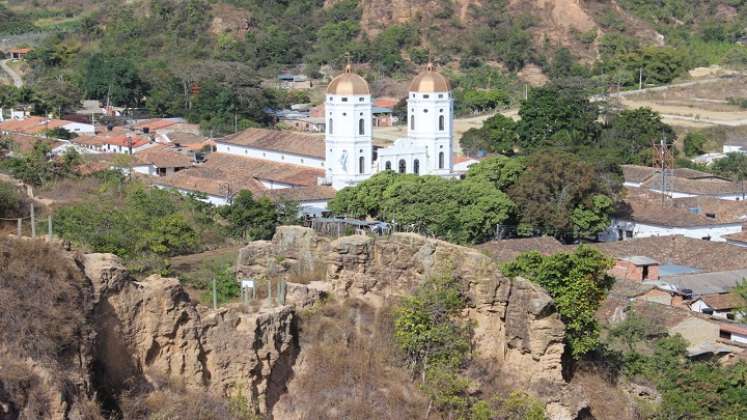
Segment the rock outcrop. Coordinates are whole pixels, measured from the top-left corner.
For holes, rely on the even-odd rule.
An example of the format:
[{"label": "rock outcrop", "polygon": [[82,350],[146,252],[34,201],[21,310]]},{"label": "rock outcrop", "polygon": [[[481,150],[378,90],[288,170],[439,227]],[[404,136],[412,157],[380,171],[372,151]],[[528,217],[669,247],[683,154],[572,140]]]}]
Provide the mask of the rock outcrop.
[{"label": "rock outcrop", "polygon": [[237,306],[228,306],[215,311],[194,305],[177,280],[154,275],[140,282],[133,281],[115,256],[107,254],[92,254],[81,257],[87,277],[92,281],[95,299],[93,321],[98,332],[96,358],[98,387],[113,396],[135,380],[155,388],[164,383],[177,383],[189,390],[207,391],[220,396],[244,395],[261,412],[267,412],[282,393],[292,368],[297,350],[295,331],[295,313],[291,306],[261,309],[258,313],[247,313]]},{"label": "rock outcrop", "polygon": [[[517,387],[536,390],[554,404],[563,399],[568,390],[562,375],[562,359],[564,348],[564,326],[554,308],[553,302],[543,289],[523,279],[511,279],[504,277],[492,259],[476,250],[411,234],[393,234],[389,239],[376,239],[366,236],[350,236],[332,240],[316,235],[312,229],[281,227],[272,241],[251,244],[240,252],[237,270],[246,275],[276,275],[287,278],[297,271],[317,272],[317,277],[312,280],[327,282],[331,293],[341,298],[357,298],[375,306],[381,306],[392,298],[409,293],[428,276],[450,273],[461,281],[469,301],[465,316],[475,321],[475,343],[477,356],[497,369]],[[321,262],[325,270],[318,270]]]}]

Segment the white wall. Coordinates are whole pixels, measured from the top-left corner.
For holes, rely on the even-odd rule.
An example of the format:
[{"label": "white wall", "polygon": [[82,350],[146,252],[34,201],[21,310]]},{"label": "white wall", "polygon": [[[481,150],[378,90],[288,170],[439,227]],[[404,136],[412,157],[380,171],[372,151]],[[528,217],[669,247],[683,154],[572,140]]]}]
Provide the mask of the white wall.
[{"label": "white wall", "polygon": [[738,223],[689,227],[672,227],[642,223],[621,219],[616,219],[607,231],[599,235],[599,240],[604,241],[612,241],[621,240],[615,227],[618,225],[626,225],[632,228],[633,234],[633,238],[625,237],[621,239],[626,239],[644,238],[658,236],[663,236],[682,235],[690,238],[701,239],[705,237],[710,237],[710,241],[723,242],[727,240],[723,236],[743,231],[742,230],[742,224]]},{"label": "white wall", "polygon": [[735,333],[731,333],[731,341],[732,341],[743,344],[747,344],[747,335],[744,335]]},{"label": "white wall", "polygon": [[[421,174],[451,173],[452,165],[452,152],[451,148],[453,125],[453,100],[451,92],[420,93],[416,92],[408,92],[408,119],[407,123],[408,131],[408,137],[427,148],[427,161],[425,167],[421,169]],[[444,155],[444,162],[443,169],[439,169],[439,155],[442,151]],[[440,116],[444,116],[444,130],[440,130],[439,120]]]},{"label": "white wall", "polygon": [[[334,188],[338,190],[348,186],[354,185],[370,177],[373,173],[372,150],[372,104],[370,95],[333,95],[327,94],[325,104],[326,135],[325,140],[325,158],[327,167],[326,176]],[[363,119],[363,133],[361,134],[359,126]],[[363,171],[360,170],[360,161],[363,157]]]},{"label": "white wall", "polygon": [[88,135],[95,135],[95,129],[93,125],[89,124],[85,124],[74,122],[72,122],[61,127],[73,133]]},{"label": "white wall", "polygon": [[216,148],[217,152],[257,159],[283,163],[295,164],[316,169],[324,168],[325,164],[323,159],[298,155],[294,154],[260,149],[224,143],[216,142]]},{"label": "white wall", "polygon": [[285,189],[294,187],[294,185],[285,183],[278,182],[270,180],[258,179],[263,185],[266,188],[272,190]]},{"label": "white wall", "polygon": [[[742,194],[697,194],[678,192],[672,192],[667,194],[669,196],[673,198],[684,198],[700,196],[710,196],[719,198],[725,200],[737,201],[745,199]],[[662,191],[654,189],[649,190],[656,193],[662,193]],[[747,197],[747,185],[745,188],[745,197]]]},{"label": "white wall", "polygon": [[[224,206],[228,204],[227,200],[223,197],[221,197],[210,195],[205,195],[205,198],[199,198],[200,201],[216,206]],[[170,186],[155,184],[156,187],[160,189],[177,191],[178,192],[185,195],[192,194],[196,192],[187,190],[176,188]]]}]

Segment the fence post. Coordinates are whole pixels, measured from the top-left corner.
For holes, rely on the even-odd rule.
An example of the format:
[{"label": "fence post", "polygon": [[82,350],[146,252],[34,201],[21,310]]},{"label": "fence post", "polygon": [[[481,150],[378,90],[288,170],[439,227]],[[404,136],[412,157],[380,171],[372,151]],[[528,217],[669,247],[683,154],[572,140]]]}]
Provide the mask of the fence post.
[{"label": "fence post", "polygon": [[212,281],[213,297],[213,309],[216,310],[217,308],[217,292],[216,281],[214,277]]},{"label": "fence post", "polygon": [[36,237],[35,215],[35,213],[33,201],[30,205],[31,228],[31,237],[34,238]]},{"label": "fence post", "polygon": [[17,221],[17,236],[20,238],[22,234],[22,218],[18,218]]},{"label": "fence post", "polygon": [[53,235],[52,222],[52,216],[50,215],[48,215],[48,239],[51,243]]}]

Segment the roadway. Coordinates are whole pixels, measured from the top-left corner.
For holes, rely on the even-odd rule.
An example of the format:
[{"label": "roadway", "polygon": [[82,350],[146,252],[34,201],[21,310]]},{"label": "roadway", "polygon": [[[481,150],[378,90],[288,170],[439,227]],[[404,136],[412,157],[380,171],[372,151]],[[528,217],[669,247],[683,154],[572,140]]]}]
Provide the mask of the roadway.
[{"label": "roadway", "polygon": [[0,61],[0,67],[4,72],[8,74],[12,81],[14,85],[19,88],[23,86],[23,80],[21,76],[7,64],[13,60],[7,59]]}]

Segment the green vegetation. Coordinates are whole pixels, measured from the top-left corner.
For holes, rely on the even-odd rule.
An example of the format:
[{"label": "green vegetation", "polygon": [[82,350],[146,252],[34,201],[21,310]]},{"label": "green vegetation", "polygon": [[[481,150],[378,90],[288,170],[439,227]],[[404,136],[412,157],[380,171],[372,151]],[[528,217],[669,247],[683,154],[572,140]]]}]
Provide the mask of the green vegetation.
[{"label": "green vegetation", "polygon": [[692,157],[700,155],[706,153],[706,144],[709,142],[705,135],[701,132],[689,132],[683,140],[683,151],[687,157]]},{"label": "green vegetation", "polygon": [[8,218],[17,215],[21,208],[23,201],[15,185],[0,180],[0,218]]},{"label": "green vegetation", "polygon": [[298,207],[292,203],[275,204],[265,197],[255,200],[251,192],[243,190],[235,197],[230,205],[220,208],[219,213],[229,224],[230,233],[235,237],[250,240],[270,239],[274,235],[276,227],[280,224],[293,224],[298,213]]},{"label": "green vegetation", "polygon": [[[237,298],[240,294],[240,285],[236,278],[233,264],[214,265],[211,267],[212,275],[211,281],[214,278],[216,285],[216,302],[220,305],[228,302],[233,299]],[[212,302],[213,294],[212,287],[212,283],[208,283],[205,288],[207,291],[203,292],[202,302]]]},{"label": "green vegetation", "polygon": [[663,398],[659,405],[652,408],[651,418],[743,418],[747,415],[747,364],[741,362],[728,366],[723,366],[716,360],[695,361],[687,357],[687,343],[680,335],[668,336],[653,322],[645,320],[631,310],[625,320],[614,326],[610,331],[611,345],[621,345],[622,374],[635,381],[652,383]]},{"label": "green vegetation", "polygon": [[565,241],[594,236],[605,229],[614,207],[617,184],[604,181],[593,166],[566,152],[549,150],[524,158],[491,157],[471,167],[465,179],[460,181],[428,176],[400,175],[390,171],[379,174],[356,186],[340,190],[328,206],[335,213],[358,217],[368,216],[397,223],[404,228],[413,227],[418,231],[459,243],[479,243],[493,238],[499,224],[505,226],[507,231],[522,236],[531,236],[538,233],[552,235]]},{"label": "green vegetation", "polygon": [[739,181],[747,180],[747,155],[737,152],[733,152],[731,153],[727,153],[726,157],[716,160],[710,167],[711,171],[715,174]]},{"label": "green vegetation", "polygon": [[6,172],[18,179],[28,184],[35,186],[39,186],[47,182],[63,178],[74,176],[74,170],[80,163],[80,155],[73,149],[69,149],[55,159],[50,159],[51,154],[50,143],[44,140],[40,140],[35,142],[32,150],[26,153],[20,153],[16,154],[12,157],[7,157],[0,161],[0,171]]},{"label": "green vegetation", "polygon": [[512,277],[520,276],[540,285],[550,294],[563,321],[566,325],[566,342],[571,355],[577,359],[600,347],[600,329],[594,314],[605,298],[614,280],[606,273],[613,265],[611,260],[589,246],[581,246],[572,253],[561,253],[550,256],[543,256],[536,251],[521,255],[514,261],[503,266],[504,275]]}]

